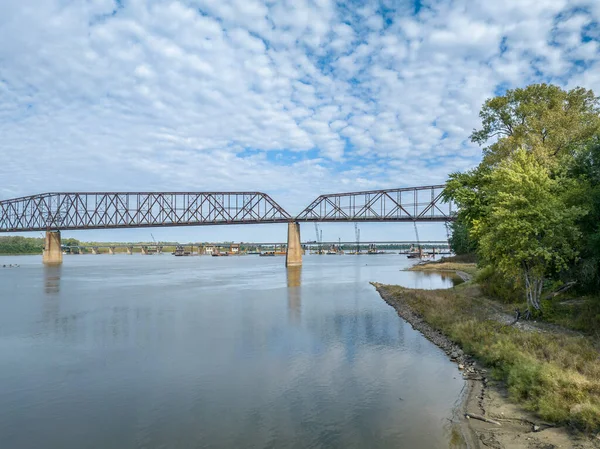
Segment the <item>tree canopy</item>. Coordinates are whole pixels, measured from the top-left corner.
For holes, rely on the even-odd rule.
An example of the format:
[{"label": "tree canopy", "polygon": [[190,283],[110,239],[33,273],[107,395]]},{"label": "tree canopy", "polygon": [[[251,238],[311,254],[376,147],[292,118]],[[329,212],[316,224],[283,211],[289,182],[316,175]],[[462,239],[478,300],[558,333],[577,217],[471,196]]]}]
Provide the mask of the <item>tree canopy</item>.
[{"label": "tree canopy", "polygon": [[471,171],[451,173],[443,196],[448,200],[452,200],[459,206],[453,246],[465,248],[465,233],[469,238],[468,246],[478,252],[481,261],[500,271],[506,279],[520,277],[527,287],[530,306],[537,307],[538,294],[530,295],[541,290],[541,282],[546,277],[572,277],[585,291],[597,291],[600,286],[600,102],[591,90],[580,88],[565,90],[550,84],[536,84],[508,91],[504,94],[487,100],[480,111],[482,126],[471,135],[471,140],[484,146],[482,162]]},{"label": "tree canopy", "polygon": [[577,88],[566,91],[557,86],[545,84],[535,84],[522,88],[509,90],[503,95],[488,99],[484,104],[480,113],[483,128],[473,131],[471,137],[472,141],[482,145],[493,139],[498,139],[484,149],[483,165],[493,166],[515,151],[521,148],[533,153],[539,160],[550,164],[561,158],[573,155],[580,147],[600,130],[600,102],[591,90]]},{"label": "tree canopy", "polygon": [[484,218],[473,223],[473,233],[478,238],[480,257],[487,263],[493,264],[505,274],[516,277],[522,275],[525,282],[528,305],[536,309],[540,308],[539,300],[544,279],[547,273],[560,271],[567,268],[569,262],[577,256],[576,243],[581,234],[575,221],[586,213],[582,208],[575,206],[566,206],[563,199],[567,193],[569,187],[564,181],[551,178],[547,169],[535,159],[531,153],[521,149],[516,151],[508,158],[502,161],[490,175],[488,186],[490,199]]},{"label": "tree canopy", "polygon": [[44,246],[44,238],[29,238],[18,236],[4,236],[0,238],[0,254],[40,254]]}]

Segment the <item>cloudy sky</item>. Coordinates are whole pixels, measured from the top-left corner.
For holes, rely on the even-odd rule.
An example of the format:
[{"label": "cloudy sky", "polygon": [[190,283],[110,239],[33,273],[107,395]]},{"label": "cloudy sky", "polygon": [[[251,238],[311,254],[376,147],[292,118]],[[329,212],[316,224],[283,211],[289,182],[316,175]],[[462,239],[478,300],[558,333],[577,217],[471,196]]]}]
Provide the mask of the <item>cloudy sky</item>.
[{"label": "cloudy sky", "polygon": [[[481,151],[467,139],[478,123],[478,112],[484,100],[509,88],[542,81],[573,87],[580,85],[600,92],[600,0],[394,0],[337,2],[332,0],[0,0],[0,199],[48,191],[133,190],[265,190],[293,215],[321,193],[444,183],[449,172],[470,168],[479,162]],[[157,239],[201,240],[214,239],[261,240],[285,237],[285,228],[263,226],[157,229]],[[148,230],[71,232],[73,238],[111,240],[148,240]],[[365,238],[413,239],[412,227],[391,225],[365,225]],[[324,227],[324,239],[353,239],[354,229],[350,225]],[[423,238],[440,238],[446,235],[441,225],[423,225]]]}]

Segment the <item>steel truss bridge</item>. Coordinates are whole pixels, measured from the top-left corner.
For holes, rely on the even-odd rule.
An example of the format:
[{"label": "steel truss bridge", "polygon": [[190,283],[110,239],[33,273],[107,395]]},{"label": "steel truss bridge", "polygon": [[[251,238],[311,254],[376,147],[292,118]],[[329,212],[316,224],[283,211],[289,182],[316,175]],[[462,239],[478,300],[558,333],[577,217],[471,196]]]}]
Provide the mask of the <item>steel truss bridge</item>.
[{"label": "steel truss bridge", "polygon": [[412,222],[416,221],[441,222],[453,220],[454,216],[453,206],[452,202],[443,202],[442,195],[444,185],[380,190],[320,195],[296,217],[295,221],[333,222],[348,221],[358,222],[371,221],[377,222],[388,221],[397,221]]},{"label": "steel truss bridge", "polygon": [[442,197],[443,185],[329,194],[319,196],[296,217],[292,216],[268,195],[260,192],[102,192],[80,193],[47,193],[0,201],[0,232],[55,231],[72,230],[211,225],[310,222],[445,222],[454,220],[456,209],[452,202],[445,202]]}]

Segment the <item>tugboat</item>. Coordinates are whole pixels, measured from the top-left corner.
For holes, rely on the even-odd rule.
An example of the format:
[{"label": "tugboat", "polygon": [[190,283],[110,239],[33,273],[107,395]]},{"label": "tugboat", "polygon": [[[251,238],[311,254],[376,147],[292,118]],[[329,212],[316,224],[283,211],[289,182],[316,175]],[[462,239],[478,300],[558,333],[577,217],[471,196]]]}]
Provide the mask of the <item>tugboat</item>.
[{"label": "tugboat", "polygon": [[177,256],[190,256],[190,251],[185,251],[184,247],[180,245],[178,245],[175,250],[176,251],[172,252],[172,255]]},{"label": "tugboat", "polygon": [[214,257],[222,257],[230,255],[226,252],[223,252],[223,253],[218,250],[217,250],[212,253],[213,258]]},{"label": "tugboat", "polygon": [[271,256],[275,256],[275,252],[273,251],[264,251],[266,252],[262,252],[258,255],[261,257]]},{"label": "tugboat", "polygon": [[416,251],[412,251],[407,254],[407,258],[412,259],[428,259],[432,256],[430,254],[426,253],[421,249],[423,248],[420,248]]},{"label": "tugboat", "polygon": [[341,255],[345,253],[342,251],[340,246],[332,245],[326,254],[329,255]]},{"label": "tugboat", "polygon": [[375,244],[369,244],[369,248],[368,249],[367,254],[371,255],[376,254],[385,254],[385,252],[383,251],[377,250],[377,248]]}]

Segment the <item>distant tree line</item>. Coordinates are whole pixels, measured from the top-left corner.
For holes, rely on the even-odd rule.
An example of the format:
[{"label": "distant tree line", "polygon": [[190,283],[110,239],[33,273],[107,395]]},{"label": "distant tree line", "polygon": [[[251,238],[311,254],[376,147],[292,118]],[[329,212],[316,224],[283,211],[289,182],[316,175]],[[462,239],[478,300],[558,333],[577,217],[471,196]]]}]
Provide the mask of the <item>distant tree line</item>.
[{"label": "distant tree line", "polygon": [[44,245],[44,238],[29,238],[18,236],[2,236],[0,239],[0,254],[38,254],[42,252]]},{"label": "distant tree line", "polygon": [[[40,254],[43,250],[45,243],[45,238],[36,238],[16,236],[0,236],[0,254]],[[80,244],[79,240],[71,238],[62,239],[62,244],[67,246],[72,245],[76,246]]]}]

